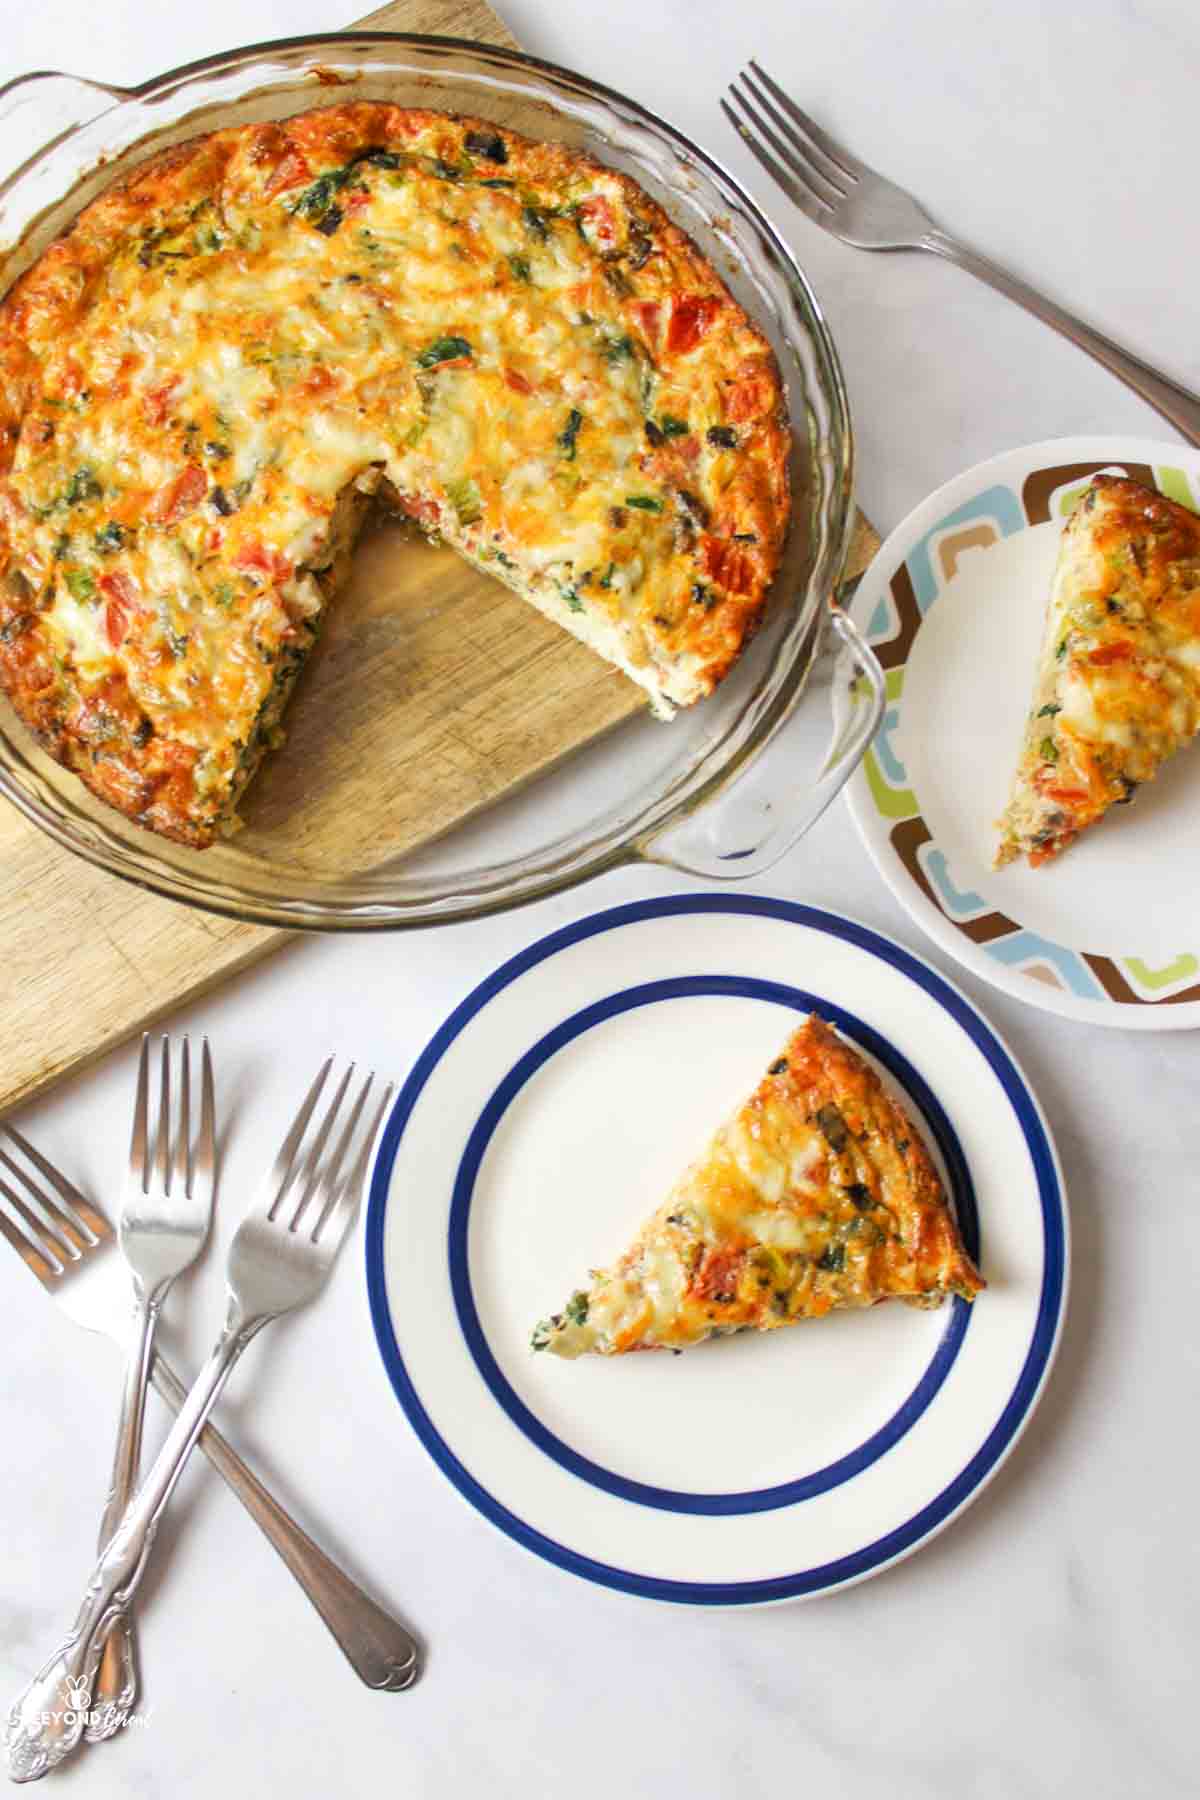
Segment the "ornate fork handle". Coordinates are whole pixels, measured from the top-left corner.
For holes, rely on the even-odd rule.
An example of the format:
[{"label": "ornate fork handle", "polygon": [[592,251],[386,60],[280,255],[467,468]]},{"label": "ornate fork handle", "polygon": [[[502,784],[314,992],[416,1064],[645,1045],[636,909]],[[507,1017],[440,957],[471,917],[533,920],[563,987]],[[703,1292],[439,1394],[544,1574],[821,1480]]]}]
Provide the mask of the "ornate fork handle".
[{"label": "ornate fork handle", "polygon": [[922,235],[919,246],[954,263],[1026,309],[1089,354],[1132,389],[1192,443],[1200,443],[1200,397],[1170,379],[1015,276],[937,227]]},{"label": "ornate fork handle", "polygon": [[[362,1682],[376,1691],[399,1692],[411,1686],[418,1673],[418,1646],[407,1630],[335,1564],[286,1512],[212,1425],[203,1427],[198,1445],[250,1513],[319,1613]],[[151,1382],[169,1407],[178,1412],[187,1396],[183,1384],[158,1353],[151,1369]]]},{"label": "ornate fork handle", "polygon": [[152,1467],[95,1566],[71,1633],[11,1708],[6,1732],[11,1776],[16,1781],[34,1780],[58,1764],[76,1747],[85,1727],[87,1704],[105,1637],[115,1622],[126,1614],[143,1572],[158,1523],[191,1450],[238,1357],[266,1317],[247,1318],[233,1304],[221,1335],[188,1395]]},{"label": "ornate fork handle", "polygon": [[[138,1288],[125,1373],[110,1486],[98,1536],[97,1550],[104,1551],[121,1519],[135,1490],[140,1459],[146,1383],[160,1303],[157,1296],[144,1294]],[[119,1731],[137,1696],[137,1671],[134,1623],[132,1612],[116,1618],[104,1641],[91,1691],[91,1712],[84,1733],[90,1743],[103,1741]]]}]

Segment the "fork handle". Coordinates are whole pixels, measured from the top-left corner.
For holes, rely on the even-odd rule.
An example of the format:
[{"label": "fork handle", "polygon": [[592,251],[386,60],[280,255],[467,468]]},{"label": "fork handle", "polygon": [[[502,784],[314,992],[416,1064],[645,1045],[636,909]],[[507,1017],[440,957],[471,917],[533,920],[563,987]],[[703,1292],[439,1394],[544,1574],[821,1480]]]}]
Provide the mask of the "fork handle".
[{"label": "fork handle", "polygon": [[[372,1690],[400,1692],[412,1684],[418,1673],[418,1647],[408,1631],[365,1592],[323,1552],[280,1505],[212,1425],[205,1426],[198,1445],[254,1519],[317,1610],[359,1678]],[[158,1353],[151,1368],[151,1383],[170,1409],[177,1413],[187,1395],[184,1385]]]},{"label": "fork handle", "polygon": [[1200,445],[1200,396],[1179,385],[1018,278],[940,229],[934,228],[922,235],[919,246],[956,264],[1024,308],[1093,357],[1162,416],[1188,441]]},{"label": "fork handle", "polygon": [[[147,1380],[161,1299],[140,1291],[136,1293],[109,1491],[98,1536],[98,1550],[105,1550],[135,1490],[140,1460]],[[84,1734],[88,1742],[103,1742],[122,1727],[137,1695],[137,1666],[133,1611],[117,1617],[105,1641],[97,1671],[88,1722]]]},{"label": "fork handle", "polygon": [[202,1428],[239,1356],[268,1316],[246,1317],[232,1299],[225,1327],[190,1391],[154,1462],[93,1569],[82,1602],[70,1632],[11,1707],[6,1732],[10,1776],[19,1783],[37,1778],[59,1764],[76,1748],[85,1729],[87,1708],[80,1696],[91,1692],[105,1639],[117,1619],[125,1615],[144,1572],[158,1523]]}]

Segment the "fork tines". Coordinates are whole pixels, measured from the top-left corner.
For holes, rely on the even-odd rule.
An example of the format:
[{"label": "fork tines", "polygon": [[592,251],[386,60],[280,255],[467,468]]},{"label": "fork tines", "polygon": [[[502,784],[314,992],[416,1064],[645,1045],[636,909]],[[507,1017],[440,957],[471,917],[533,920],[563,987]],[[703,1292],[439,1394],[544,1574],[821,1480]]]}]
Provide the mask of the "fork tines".
[{"label": "fork tines", "polygon": [[[303,1225],[303,1235],[316,1244],[335,1215],[336,1236],[344,1229],[357,1201],[378,1127],[394,1091],[390,1082],[373,1108],[364,1131],[360,1129],[375,1076],[366,1073],[332,1150],[325,1154],[355,1074],[355,1064],[347,1066],[329,1103],[304,1142],[335,1060],[332,1056],[324,1063],[305,1098],[269,1174],[260,1197],[260,1212],[293,1233]],[[360,1147],[348,1167],[347,1159],[356,1139]]]},{"label": "fork tines", "polygon": [[164,1195],[169,1195],[174,1181],[189,1198],[195,1193],[198,1181],[211,1184],[215,1162],[215,1108],[212,1057],[207,1036],[202,1042],[200,1088],[200,1128],[194,1143],[191,1131],[191,1104],[192,1088],[189,1038],[183,1037],[179,1059],[179,1116],[173,1156],[170,1138],[171,1106],[170,1039],[162,1037],[159,1100],[153,1145],[149,1140],[150,1036],[142,1038],[129,1157],[130,1179],[148,1194],[153,1180]]},{"label": "fork tines", "polygon": [[[730,104],[722,98],[721,108],[756,157],[794,202],[818,223],[824,223],[862,176],[872,172],[820,128],[753,59],[729,91]],[[775,153],[774,157],[764,148],[759,138],[764,139]]]},{"label": "fork tines", "polygon": [[12,1126],[0,1124],[0,1232],[45,1285],[50,1285],[91,1248],[113,1235],[111,1227],[103,1215]]}]

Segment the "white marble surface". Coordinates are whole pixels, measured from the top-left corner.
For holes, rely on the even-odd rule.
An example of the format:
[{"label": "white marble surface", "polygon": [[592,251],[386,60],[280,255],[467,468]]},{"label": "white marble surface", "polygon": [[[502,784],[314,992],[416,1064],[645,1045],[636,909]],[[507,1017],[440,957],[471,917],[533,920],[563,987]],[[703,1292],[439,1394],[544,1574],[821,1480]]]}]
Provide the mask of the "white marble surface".
[{"label": "white marble surface", "polygon": [[[429,1463],[393,1402],[370,1336],[359,1256],[345,1257],[328,1299],[250,1352],[223,1407],[226,1422],[316,1534],[407,1616],[429,1645],[427,1676],[406,1698],[361,1690],[265,1544],[203,1467],[190,1469],[161,1538],[142,1607],[148,1723],[55,1778],[63,1789],[104,1795],[397,1794],[655,1793],[682,1780],[703,1797],[803,1791],[922,1800],[1193,1795],[1197,1790],[1193,1682],[1200,1646],[1200,1571],[1191,1501],[1199,1471],[1194,1420],[1200,1353],[1189,1309],[1200,1278],[1191,1139],[1198,1057],[1192,1035],[1149,1038],[1067,1024],[1002,999],[968,979],[962,983],[1007,1036],[1041,1093],[1066,1162],[1075,1222],[1074,1293],[1065,1341],[1048,1394],[1021,1447],[980,1502],[930,1547],[895,1570],[829,1601],[726,1616],[660,1609],[592,1588],[537,1563],[478,1520]],[[1072,349],[959,274],[922,258],[868,258],[825,240],[777,199],[725,127],[715,101],[723,81],[753,52],[865,154],[919,190],[936,214],[1198,388],[1192,188],[1200,16],[1182,0],[1097,0],[1084,11],[1023,0],[962,6],[912,0],[636,4],[508,0],[507,15],[527,46],[625,88],[708,143],[749,179],[809,267],[844,356],[857,420],[861,498],[884,529],[946,475],[1008,444],[1089,429],[1161,433],[1153,415]],[[222,1237],[309,1067],[332,1042],[399,1073],[451,1004],[498,960],[553,925],[607,903],[684,884],[639,871],[512,917],[407,939],[301,943],[170,1025],[212,1034],[231,1111]],[[109,1448],[118,1357],[53,1313],[32,1281],[2,1272],[7,1350],[0,1390],[0,1692],[15,1690],[73,1605],[89,1554]],[[333,25],[327,0],[211,0],[202,8],[44,0],[7,17],[2,72],[64,65],[126,82],[237,41]],[[121,1160],[133,1058],[127,1051],[23,1113],[20,1122],[81,1181],[110,1191]],[[924,948],[873,874],[840,805],[761,887],[847,911]],[[220,1303],[216,1256],[189,1286],[188,1352],[195,1355]]]}]

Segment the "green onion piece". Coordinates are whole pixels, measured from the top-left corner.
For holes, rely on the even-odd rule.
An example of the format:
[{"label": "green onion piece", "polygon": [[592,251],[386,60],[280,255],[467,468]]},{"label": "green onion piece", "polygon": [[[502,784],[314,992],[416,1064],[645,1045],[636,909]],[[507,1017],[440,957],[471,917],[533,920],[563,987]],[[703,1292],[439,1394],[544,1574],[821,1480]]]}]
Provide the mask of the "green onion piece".
[{"label": "green onion piece", "polygon": [[415,359],[418,366],[424,368],[432,368],[449,361],[473,357],[473,349],[466,339],[458,336],[448,336],[436,340],[424,350],[418,353]]},{"label": "green onion piece", "polygon": [[95,597],[96,585],[92,575],[85,569],[74,567],[64,570],[64,577],[67,587],[74,598],[81,601],[90,601]]}]

